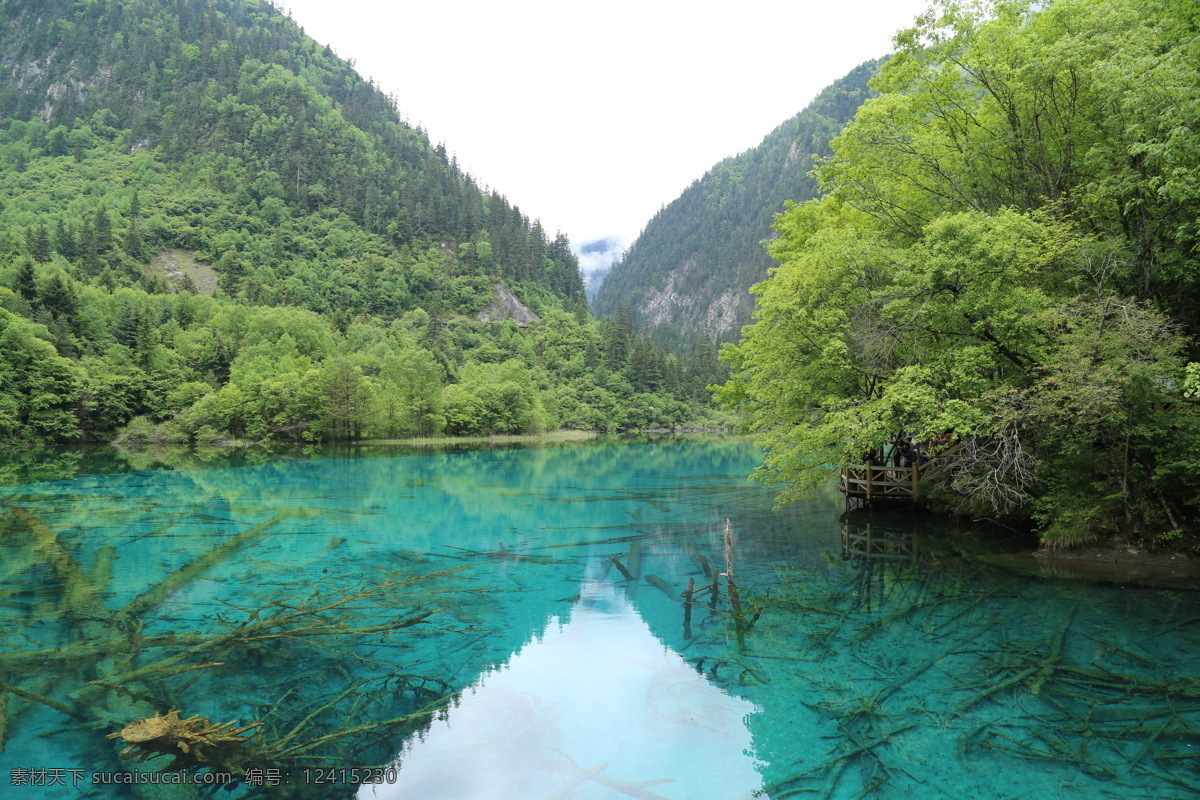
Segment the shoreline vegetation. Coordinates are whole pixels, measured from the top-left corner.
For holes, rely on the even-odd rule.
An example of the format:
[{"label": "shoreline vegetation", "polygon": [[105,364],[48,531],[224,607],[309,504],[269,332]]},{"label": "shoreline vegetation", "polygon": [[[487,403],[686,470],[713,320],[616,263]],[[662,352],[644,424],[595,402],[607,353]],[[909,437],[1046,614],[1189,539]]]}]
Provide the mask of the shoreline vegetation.
[{"label": "shoreline vegetation", "polygon": [[584,441],[609,436],[665,435],[688,436],[724,435],[741,436],[734,425],[714,422],[707,425],[682,425],[674,427],[658,427],[619,431],[563,429],[530,433],[501,433],[470,435],[430,435],[426,436],[350,438],[317,442],[237,439],[217,437],[210,441],[190,443],[157,439],[152,436],[120,436],[108,442],[68,443],[64,446],[87,446],[107,445],[119,448],[141,448],[174,447],[185,449],[199,447],[230,448],[277,447],[302,447],[320,444],[336,446],[438,446],[464,444],[495,444]]},{"label": "shoreline vegetation", "polygon": [[703,427],[681,426],[674,428],[652,428],[612,433],[602,431],[566,429],[534,434],[499,434],[480,436],[449,436],[417,437],[390,439],[367,439],[340,443],[370,446],[385,445],[399,445],[415,447],[472,444],[512,444],[550,442],[571,442],[586,441],[608,436],[633,436],[654,435],[700,437],[705,436],[743,436],[736,433],[733,427]]},{"label": "shoreline vegetation", "polygon": [[602,434],[597,431],[562,430],[536,434],[500,434],[484,436],[445,436],[372,439],[359,440],[353,443],[364,445],[399,445],[416,447],[479,443],[494,444],[583,441],[596,438]]},{"label": "shoreline vegetation", "polygon": [[948,436],[961,444],[961,455],[926,501],[954,513],[1036,531],[1048,551],[1102,543],[1200,553],[1200,362],[1200,248],[1199,137],[1200,50],[1195,12],[1188,3],[1145,4],[1128,0],[984,1],[942,0],[895,38],[898,51],[870,82],[874,91],[815,167],[824,196],[789,208],[777,217],[768,249],[781,264],[757,287],[758,317],[722,355],[733,376],[718,390],[726,405],[748,413],[747,430],[767,452],[758,476],[781,487],[784,501],[827,479],[821,468],[853,461],[899,432],[917,442]]}]

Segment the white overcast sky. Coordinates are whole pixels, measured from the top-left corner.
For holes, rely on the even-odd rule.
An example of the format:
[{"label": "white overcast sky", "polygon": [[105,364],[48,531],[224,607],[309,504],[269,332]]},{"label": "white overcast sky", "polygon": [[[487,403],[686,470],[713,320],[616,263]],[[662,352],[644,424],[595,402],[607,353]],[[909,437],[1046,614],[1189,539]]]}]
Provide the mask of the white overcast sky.
[{"label": "white overcast sky", "polygon": [[498,190],[530,217],[539,218],[549,234],[565,231],[575,246],[611,236],[627,247],[657,210],[721,160],[755,146],[778,125],[804,108],[818,92],[861,62],[891,52],[891,35],[909,25],[929,0],[728,0],[722,3],[687,0],[607,0],[585,3],[562,0],[275,0],[316,41],[326,44],[396,99],[406,122],[425,127],[434,143],[442,142],[479,183]]}]

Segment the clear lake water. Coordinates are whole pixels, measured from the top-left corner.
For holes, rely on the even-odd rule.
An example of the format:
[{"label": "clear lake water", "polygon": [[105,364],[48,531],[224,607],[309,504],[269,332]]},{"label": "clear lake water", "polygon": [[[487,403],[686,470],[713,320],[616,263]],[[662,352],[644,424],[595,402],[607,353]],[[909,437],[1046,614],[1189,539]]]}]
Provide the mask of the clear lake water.
[{"label": "clear lake water", "polygon": [[[1029,543],[900,511],[848,511],[833,487],[814,500],[773,509],[774,492],[747,479],[760,454],[744,440],[663,437],[497,448],[342,447],[254,454],[120,455],[108,449],[8,454],[0,469],[0,770],[1,798],[349,798],[391,800],[922,798],[1195,798],[1200,796],[1200,592],[1025,574],[1005,567],[1006,556]],[[261,722],[247,742],[270,761],[246,764],[251,780],[231,787],[154,782],[171,758],[123,759],[114,734],[125,722],[171,709],[218,724]]]}]

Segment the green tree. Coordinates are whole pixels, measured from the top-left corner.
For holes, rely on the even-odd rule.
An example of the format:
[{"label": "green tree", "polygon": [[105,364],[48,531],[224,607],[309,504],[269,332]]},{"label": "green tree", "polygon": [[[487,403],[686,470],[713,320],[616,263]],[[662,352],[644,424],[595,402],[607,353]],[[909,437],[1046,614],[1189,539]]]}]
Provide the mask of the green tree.
[{"label": "green tree", "polygon": [[81,387],[78,368],[70,361],[58,355],[53,345],[46,341],[48,334],[42,326],[36,326],[0,309],[0,396],[6,399],[0,406],[0,434],[7,438],[29,438],[63,442],[76,439],[81,432],[73,410]]},{"label": "green tree", "polygon": [[122,247],[127,254],[136,261],[143,262],[147,260],[145,249],[144,234],[139,195],[136,190],[131,199],[128,214],[128,224],[122,244]]},{"label": "green tree", "polygon": [[424,349],[406,348],[398,352],[390,354],[384,359],[380,375],[385,385],[394,388],[399,406],[403,411],[403,421],[392,427],[393,435],[412,436],[428,436],[440,433],[445,421],[442,415],[442,396],[445,371],[433,355]]},{"label": "green tree", "polygon": [[374,389],[359,367],[344,358],[334,358],[324,364],[317,378],[324,401],[322,434],[326,438],[336,440],[360,439],[371,418]]},{"label": "green tree", "polygon": [[13,287],[18,294],[27,301],[32,302],[36,301],[39,295],[36,279],[36,274],[33,261],[24,256],[17,261]]},{"label": "green tree", "polygon": [[61,216],[56,223],[54,235],[54,249],[67,260],[75,259],[79,254],[79,249],[73,229]]},{"label": "green tree", "polygon": [[92,249],[98,254],[104,255],[112,248],[112,224],[106,208],[101,205],[96,208],[93,220],[91,232]]},{"label": "green tree", "polygon": [[[1036,514],[1048,540],[1068,544],[1102,532],[1133,535],[1149,526],[1190,527],[1183,510],[1195,495],[1179,480],[1180,466],[1200,443],[1190,410],[1171,402],[1182,374],[1180,331],[1150,306],[1174,278],[1168,265],[1180,250],[1172,235],[1179,208],[1150,195],[1169,165],[1141,162],[1142,143],[1174,125],[1174,99],[1184,86],[1200,87],[1196,66],[1176,54],[1184,49],[1165,9],[1119,0],[1063,0],[1047,7],[1021,1],[990,4],[943,2],[898,39],[905,48],[880,73],[878,98],[863,105],[818,172],[828,196],[790,209],[776,222],[779,236],[770,249],[782,266],[760,286],[758,320],[724,356],[734,375],[719,391],[726,402],[749,410],[749,427],[768,451],[759,477],[784,484],[787,499],[828,478],[828,469],[902,431],[923,438],[952,428],[965,444],[947,499],[975,512]],[[1170,169],[1192,168],[1185,151]],[[1156,83],[1132,77],[1148,70],[1159,77]]]},{"label": "green tree", "polygon": [[109,348],[101,357],[87,356],[80,362],[86,373],[79,394],[80,422],[83,435],[93,441],[109,439],[117,430],[135,417],[149,412],[148,402],[150,377],[134,363],[128,348],[119,345]]},{"label": "green tree", "polygon": [[44,222],[40,222],[28,232],[28,248],[30,256],[39,263],[46,263],[50,261],[52,254],[52,248],[50,234]]},{"label": "green tree", "polygon": [[51,312],[66,319],[73,319],[78,312],[78,299],[70,280],[64,277],[61,273],[55,272],[46,283],[41,294],[41,304]]}]

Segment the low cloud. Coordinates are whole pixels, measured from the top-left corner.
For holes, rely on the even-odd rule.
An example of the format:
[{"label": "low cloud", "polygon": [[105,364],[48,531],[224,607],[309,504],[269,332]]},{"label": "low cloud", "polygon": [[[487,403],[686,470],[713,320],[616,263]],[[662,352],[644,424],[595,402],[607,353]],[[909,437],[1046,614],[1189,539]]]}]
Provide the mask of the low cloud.
[{"label": "low cloud", "polygon": [[585,243],[579,247],[579,253],[588,255],[608,252],[619,247],[619,241],[616,236],[611,236]]},{"label": "low cloud", "polygon": [[589,300],[594,297],[596,291],[614,261],[620,258],[624,249],[621,240],[615,236],[610,236],[577,245],[574,249],[579,261],[580,270],[584,279],[587,296]]}]

